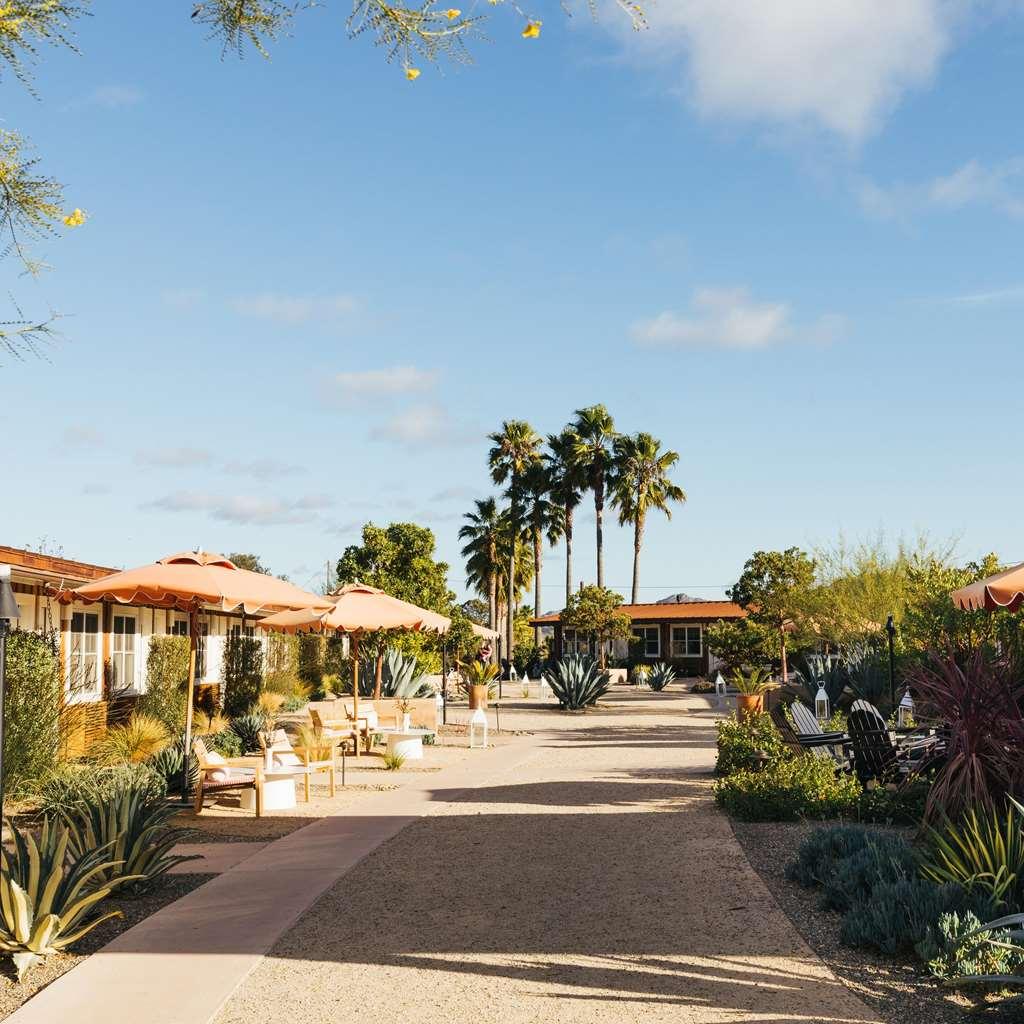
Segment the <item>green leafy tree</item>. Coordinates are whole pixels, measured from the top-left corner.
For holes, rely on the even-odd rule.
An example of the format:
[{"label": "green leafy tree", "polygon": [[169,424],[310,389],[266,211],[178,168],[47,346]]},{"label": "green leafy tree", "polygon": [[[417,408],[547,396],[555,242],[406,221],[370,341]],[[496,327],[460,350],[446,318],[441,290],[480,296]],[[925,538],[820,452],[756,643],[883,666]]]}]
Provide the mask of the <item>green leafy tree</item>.
[{"label": "green leafy tree", "polygon": [[[560,537],[562,518],[560,511],[550,498],[551,478],[547,465],[542,460],[531,464],[524,474],[522,484],[524,503],[525,538],[532,548],[533,556],[534,606],[538,614],[542,614],[542,569],[544,540],[554,545]],[[538,648],[541,643],[540,627],[534,627],[533,645]]]},{"label": "green leafy tree", "polygon": [[271,571],[263,565],[258,555],[251,553],[232,552],[228,557],[238,568],[267,575],[271,575]]},{"label": "green leafy tree", "polygon": [[520,484],[524,474],[530,466],[540,460],[540,438],[527,422],[519,420],[504,421],[501,430],[488,436],[492,444],[487,458],[492,479],[497,485],[507,484],[510,505],[509,512],[512,541],[508,544],[507,609],[506,656],[511,660],[515,647],[512,622],[516,600],[515,594],[517,541],[521,527]]},{"label": "green leafy tree", "polygon": [[642,432],[635,435],[619,435],[614,442],[614,458],[610,483],[613,505],[618,508],[620,525],[632,524],[634,528],[634,551],[631,601],[635,604],[639,602],[639,578],[640,554],[648,512],[656,509],[671,518],[670,503],[686,501],[684,490],[669,479],[669,472],[678,462],[678,452],[661,450],[661,442],[650,434]]},{"label": "green leafy tree", "polygon": [[729,591],[729,597],[743,607],[753,621],[769,629],[777,639],[783,680],[788,679],[787,649],[787,636],[790,629],[799,627],[815,577],[815,562],[803,551],[794,546],[784,551],[757,551],[747,560],[740,578]]},{"label": "green leafy tree", "polygon": [[603,522],[606,494],[606,485],[614,460],[613,444],[617,436],[613,420],[604,405],[598,404],[577,410],[573,421],[569,428],[572,434],[572,459],[577,469],[584,477],[587,487],[594,495],[597,569],[597,587],[604,587],[604,567]]},{"label": "green leafy tree", "polygon": [[774,636],[763,626],[747,618],[735,620],[722,620],[708,624],[703,633],[709,650],[724,663],[724,668],[728,672],[738,669],[762,667],[772,660],[776,648]]},{"label": "green leafy tree", "polygon": [[[435,559],[436,539],[431,529],[412,523],[393,523],[383,528],[370,523],[363,527],[361,544],[347,547],[337,564],[337,579],[339,584],[362,582],[386,591],[390,595],[444,615],[449,615],[455,606],[455,596],[447,584],[448,564]],[[380,656],[388,645],[417,656],[425,673],[437,672],[440,666],[439,641],[433,634],[407,632],[391,636],[381,633],[368,635],[362,642],[364,649]]]},{"label": "green leafy tree", "polygon": [[606,663],[606,647],[609,642],[618,639],[629,639],[632,633],[630,616],[620,610],[623,602],[622,595],[603,587],[587,584],[574,593],[561,614],[561,624],[563,629],[571,629],[589,636],[596,642],[602,666]]}]

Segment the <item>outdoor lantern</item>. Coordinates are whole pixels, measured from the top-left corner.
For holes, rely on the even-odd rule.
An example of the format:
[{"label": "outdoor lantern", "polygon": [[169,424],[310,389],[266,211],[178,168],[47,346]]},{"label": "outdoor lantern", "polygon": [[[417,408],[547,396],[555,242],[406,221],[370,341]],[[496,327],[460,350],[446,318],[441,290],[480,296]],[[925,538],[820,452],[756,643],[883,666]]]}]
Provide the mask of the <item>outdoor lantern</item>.
[{"label": "outdoor lantern", "polygon": [[10,567],[3,564],[0,568],[0,821],[2,821],[3,799],[3,762],[6,644],[11,624],[19,618],[20,612],[12,588]]},{"label": "outdoor lantern", "polygon": [[[476,708],[469,720],[469,745],[470,749],[478,747],[483,748],[487,748],[488,726],[486,715],[482,708]],[[482,742],[477,742],[476,736],[477,730],[482,727]]]},{"label": "outdoor lantern", "polygon": [[823,686],[819,686],[815,699],[815,713],[818,720],[823,721],[827,720],[830,716],[830,704],[828,696]]},{"label": "outdoor lantern", "polygon": [[906,727],[910,725],[912,721],[914,712],[914,704],[908,688],[899,704],[897,723],[899,727]]},{"label": "outdoor lantern", "polygon": [[726,682],[720,671],[716,675],[714,683],[717,702],[719,706],[723,706],[727,691]]}]

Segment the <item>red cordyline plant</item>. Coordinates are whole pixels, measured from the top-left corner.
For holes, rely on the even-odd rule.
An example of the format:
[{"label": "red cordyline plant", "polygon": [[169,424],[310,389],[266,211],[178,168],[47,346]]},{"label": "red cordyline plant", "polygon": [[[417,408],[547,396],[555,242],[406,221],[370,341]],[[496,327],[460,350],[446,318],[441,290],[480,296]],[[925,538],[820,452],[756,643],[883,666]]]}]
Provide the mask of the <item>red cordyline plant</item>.
[{"label": "red cordyline plant", "polygon": [[955,821],[970,809],[999,809],[1008,794],[1021,798],[1024,785],[1024,680],[1010,659],[992,656],[980,648],[958,662],[951,651],[945,654],[931,653],[925,663],[916,669],[908,680],[917,698],[918,706],[928,715],[941,720],[949,729],[947,760],[939,770],[929,794],[925,815],[929,821],[944,816]]}]

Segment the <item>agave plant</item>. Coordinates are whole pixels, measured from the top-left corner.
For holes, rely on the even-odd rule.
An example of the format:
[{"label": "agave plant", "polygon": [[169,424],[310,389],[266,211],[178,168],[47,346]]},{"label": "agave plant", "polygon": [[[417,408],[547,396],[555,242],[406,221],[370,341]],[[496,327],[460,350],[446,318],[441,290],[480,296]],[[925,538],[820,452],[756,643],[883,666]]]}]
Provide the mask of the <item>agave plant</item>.
[{"label": "agave plant", "polygon": [[991,893],[997,907],[1003,906],[1018,907],[1024,897],[1024,808],[1011,797],[1006,811],[989,808],[971,808],[960,822],[955,823],[946,818],[941,828],[929,827],[927,831],[928,846],[921,870],[923,875],[940,884],[954,882],[968,889],[980,889]]},{"label": "agave plant", "polygon": [[[149,759],[147,766],[163,779],[165,792],[179,791],[181,783],[184,753],[184,737],[180,736],[177,740],[165,747],[158,753]],[[198,763],[194,755],[190,754],[189,789],[193,789],[198,779]]]},{"label": "agave plant", "polygon": [[258,706],[254,706],[250,711],[231,720],[231,729],[238,737],[241,743],[243,752],[251,752],[260,750],[259,735],[274,728],[274,716],[268,716],[265,711]]},{"label": "agave plant", "polygon": [[179,809],[163,802],[152,802],[143,789],[127,787],[112,796],[91,796],[73,809],[62,813],[69,835],[69,850],[73,857],[82,857],[91,850],[102,848],[109,851],[114,865],[95,875],[98,881],[107,883],[122,875],[131,875],[134,879],[127,888],[129,895],[139,895],[149,888],[154,880],[175,865],[197,857],[170,854],[171,850],[185,834],[186,830],[169,827],[169,822]]},{"label": "agave plant", "polygon": [[891,693],[888,666],[875,648],[870,643],[859,643],[848,646],[844,653],[844,659],[848,685],[856,699],[863,699],[874,705],[886,718],[894,709],[891,705]]},{"label": "agave plant", "polygon": [[[389,648],[383,657],[381,681],[381,696],[385,698],[402,698],[411,699],[428,696],[433,692],[430,684],[425,681],[424,675],[415,656],[406,654],[394,648]],[[375,688],[376,666],[376,659],[367,659],[361,663],[359,681],[361,697],[372,697]]]},{"label": "agave plant", "polygon": [[665,689],[666,686],[677,678],[677,674],[673,666],[667,663],[659,662],[653,665],[646,678],[646,682],[651,690],[659,692]]},{"label": "agave plant", "polygon": [[819,688],[824,688],[829,700],[830,707],[837,707],[839,700],[846,688],[848,680],[846,668],[841,661],[813,654],[805,657],[799,670],[793,673],[787,684],[787,689],[806,704],[814,708]]},{"label": "agave plant", "polygon": [[13,823],[8,823],[13,843],[12,851],[0,847],[0,950],[11,955],[20,982],[28,970],[49,955],[64,950],[105,920],[123,916],[119,909],[100,914],[97,905],[117,887],[136,880],[125,873],[105,882],[100,881],[119,867],[118,861],[111,859],[109,845],[73,855],[70,850],[71,836],[65,824],[46,818],[38,840],[29,832],[22,833]]},{"label": "agave plant", "polygon": [[544,673],[544,677],[563,710],[579,710],[594,705],[610,688],[610,674],[601,669],[596,659],[588,655],[576,654],[565,657]]}]

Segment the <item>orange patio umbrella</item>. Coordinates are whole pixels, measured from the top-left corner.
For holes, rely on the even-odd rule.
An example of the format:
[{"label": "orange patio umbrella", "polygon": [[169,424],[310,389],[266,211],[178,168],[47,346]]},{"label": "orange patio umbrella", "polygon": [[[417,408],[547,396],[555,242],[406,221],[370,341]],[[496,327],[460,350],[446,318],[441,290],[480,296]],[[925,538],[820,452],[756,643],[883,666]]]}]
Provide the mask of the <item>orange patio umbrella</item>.
[{"label": "orange patio umbrella", "polygon": [[951,597],[955,605],[963,610],[1018,611],[1024,604],[1024,563],[968,585],[953,592]]},{"label": "orange patio umbrella", "polygon": [[88,601],[100,601],[183,610],[189,614],[190,662],[186,714],[184,787],[186,791],[193,716],[193,705],[198,633],[196,618],[198,610],[204,606],[226,612],[239,610],[251,615],[261,612],[330,607],[329,599],[308,592],[275,577],[239,568],[225,556],[199,551],[191,551],[168,556],[152,564],[112,574],[60,595],[58,599],[68,603],[76,598]]},{"label": "orange patio umbrella", "polygon": [[451,625],[450,618],[393,597],[382,590],[360,583],[354,583],[341,587],[326,598],[334,603],[327,609],[312,609],[288,611],[268,616],[258,622],[262,628],[290,633],[306,632],[319,633],[345,633],[352,636],[351,656],[353,667],[353,715],[358,718],[358,701],[359,641],[362,633],[389,630],[447,632]]}]

